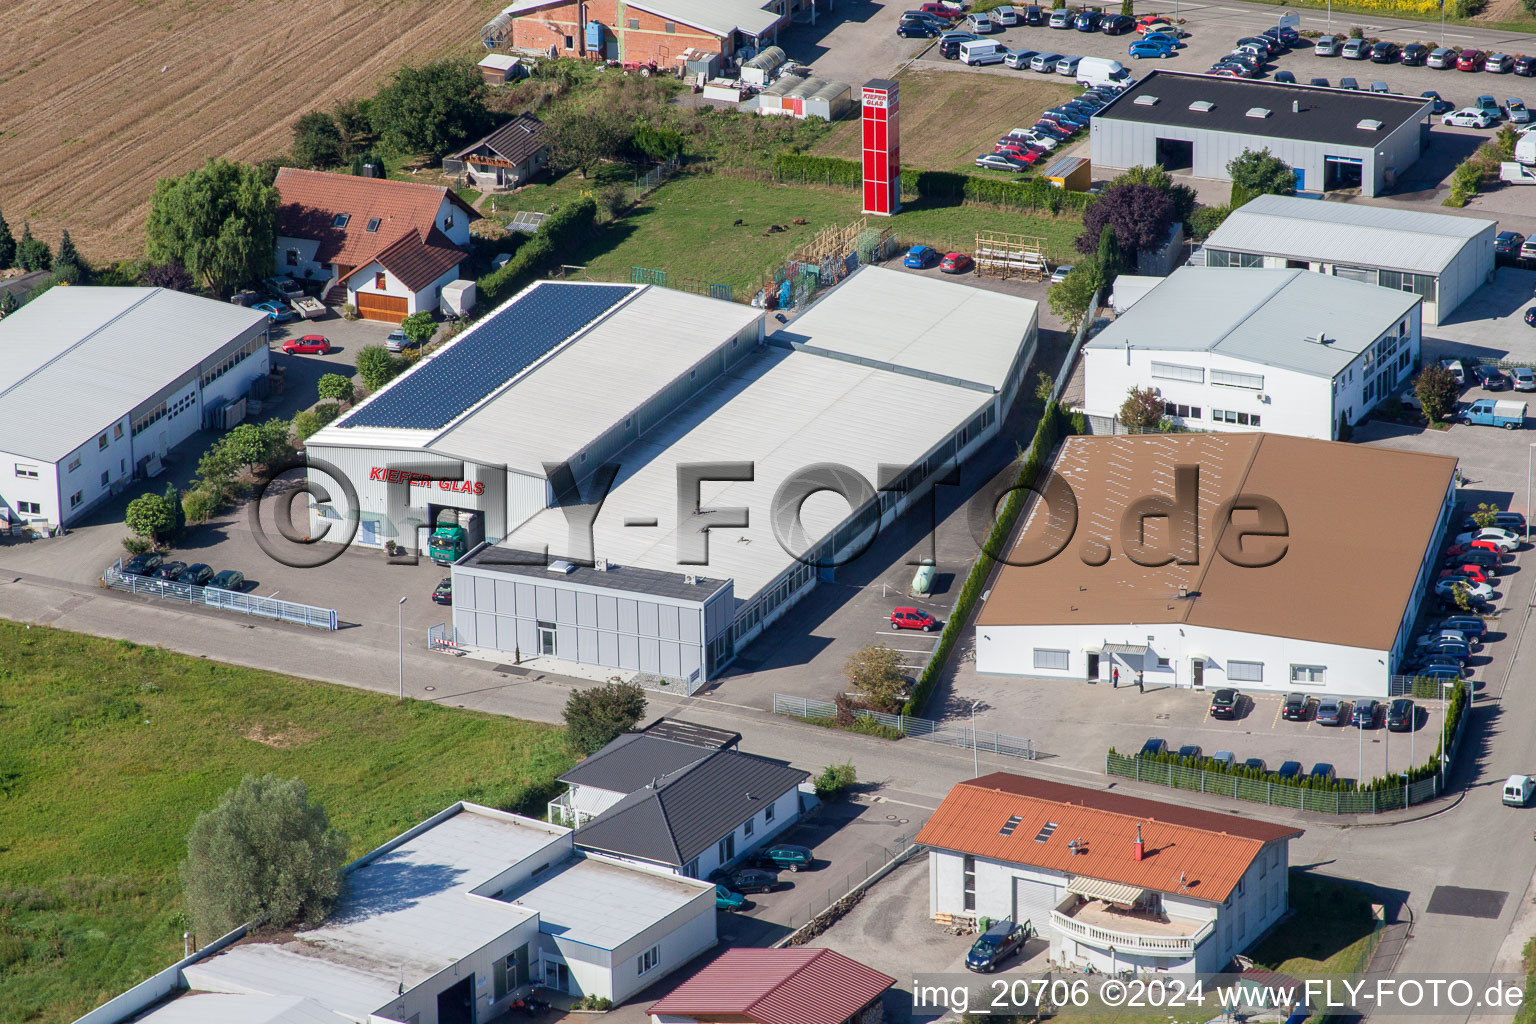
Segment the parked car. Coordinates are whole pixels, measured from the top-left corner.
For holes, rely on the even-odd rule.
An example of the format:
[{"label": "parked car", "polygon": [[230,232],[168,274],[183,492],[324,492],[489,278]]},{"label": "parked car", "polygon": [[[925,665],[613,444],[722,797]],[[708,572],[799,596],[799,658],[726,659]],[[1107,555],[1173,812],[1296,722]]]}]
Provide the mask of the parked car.
[{"label": "parked car", "polygon": [[986,12],[976,12],[969,15],[966,20],[967,29],[979,35],[991,34],[1000,30],[1001,26],[997,25]]},{"label": "parked car", "polygon": [[1055,73],[1062,76],[1074,76],[1082,59],[1080,56],[1065,56],[1058,60],[1055,67]]},{"label": "parked car", "polygon": [[1400,62],[1406,66],[1424,66],[1431,48],[1421,43],[1409,43],[1401,49]]},{"label": "parked car", "polygon": [[716,909],[728,912],[735,912],[744,908],[747,902],[744,895],[731,889],[725,885],[717,883],[715,887],[716,903]]},{"label": "parked car", "polygon": [[1533,794],[1536,794],[1536,780],[1529,775],[1510,775],[1504,783],[1501,794],[1501,803],[1510,806],[1523,807],[1528,804]]},{"label": "parked car", "polygon": [[1042,53],[1033,58],[1030,63],[1030,69],[1036,72],[1049,73],[1054,72],[1058,61],[1062,60],[1064,55],[1055,53]]},{"label": "parked car", "polygon": [[1251,48],[1256,50],[1256,54],[1266,59],[1278,56],[1282,48],[1276,40],[1260,35],[1240,38],[1237,42],[1235,49]]},{"label": "parked car", "polygon": [[1283,701],[1282,710],[1282,717],[1287,720],[1294,721],[1305,721],[1309,700],[1306,694],[1294,692],[1286,695]]},{"label": "parked car", "polygon": [[285,323],[297,318],[297,314],[287,305],[269,301],[255,304],[252,309],[265,313],[270,321],[274,323]]},{"label": "parked car", "polygon": [[[1505,510],[1493,513],[1493,517],[1490,527],[1503,530],[1509,533],[1518,534],[1524,530],[1526,520],[1523,513]],[[1465,531],[1474,531],[1482,529],[1474,515],[1468,515],[1463,519],[1461,529]]]},{"label": "parked car", "polygon": [[[1010,155],[999,153],[979,155],[974,162],[978,168],[1018,173],[1027,169],[1027,165]],[[906,266],[913,266],[909,262]]]},{"label": "parked car", "polygon": [[1454,630],[1470,637],[1481,637],[1486,633],[1487,627],[1485,620],[1477,616],[1450,616],[1437,621],[1436,628],[1443,630]]},{"label": "parked car", "polygon": [[1527,77],[1536,76],[1536,56],[1522,55],[1516,57],[1511,69],[1514,74]]},{"label": "parked car", "polygon": [[1030,932],[1029,924],[1016,924],[1009,918],[994,923],[979,936],[966,955],[965,965],[968,970],[981,973],[989,973],[996,970],[1006,958],[1022,948]]},{"label": "parked car", "polygon": [[1396,62],[1401,54],[1397,45],[1389,41],[1380,41],[1370,47],[1369,57],[1372,62],[1385,64]]},{"label": "parked car", "polygon": [[1503,53],[1492,53],[1485,58],[1484,70],[1490,73],[1504,74],[1512,70],[1514,60],[1513,56]]},{"label": "parked car", "polygon": [[941,57],[952,60],[958,59],[960,47],[963,43],[980,39],[974,34],[969,32],[958,31],[954,32],[947,32],[940,36],[937,48]]},{"label": "parked car", "polygon": [[1481,72],[1484,68],[1486,57],[1484,53],[1476,49],[1463,49],[1455,62],[1457,70],[1464,72]]},{"label": "parked car", "polygon": [[1232,751],[1222,750],[1217,750],[1209,759],[1213,764],[1222,766],[1230,769],[1235,764],[1235,756]]},{"label": "parked car", "polygon": [[[1536,259],[1536,236],[1528,236],[1520,251],[1520,259]],[[1527,128],[1523,128],[1518,131],[1522,133],[1531,129]]]},{"label": "parked car", "polygon": [[919,10],[925,13],[951,22],[961,20],[966,17],[966,12],[958,7],[931,0],[920,5]]},{"label": "parked car", "polygon": [[1515,550],[1519,546],[1521,539],[1520,535],[1508,529],[1497,527],[1490,527],[1460,534],[1454,538],[1453,543],[1460,544],[1474,543],[1478,541],[1490,541],[1507,551]]},{"label": "parked car", "polygon": [[1388,84],[1384,81],[1378,81],[1371,82],[1369,92],[1377,94],[1386,94],[1390,92]]},{"label": "parked car", "polygon": [[1331,87],[1329,80],[1327,78],[1319,77],[1314,77],[1309,80],[1309,85],[1321,87]]},{"label": "parked car", "polygon": [[974,264],[971,258],[967,254],[955,252],[945,254],[940,263],[941,272],[949,274],[962,274],[971,270]]},{"label": "parked car", "polygon": [[1442,367],[1448,371],[1455,378],[1458,385],[1465,386],[1467,377],[1464,366],[1459,359],[1442,359],[1440,362]]},{"label": "parked car", "polygon": [[1325,696],[1319,699],[1314,718],[1317,724],[1327,726],[1337,726],[1343,724],[1344,716],[1344,704],[1335,697]]},{"label": "parked car", "polygon": [[1018,11],[1013,6],[1001,6],[987,12],[996,24],[1005,28],[1019,25],[1021,21]]},{"label": "parked car", "polygon": [[180,561],[168,561],[163,563],[150,574],[152,578],[167,582],[175,581],[188,567],[187,563]]},{"label": "parked car", "polygon": [[215,570],[209,565],[205,563],[193,563],[177,576],[176,582],[188,585],[202,587],[213,577]]},{"label": "parked car", "polygon": [[1031,4],[1024,7],[1024,24],[1031,26],[1038,26],[1044,23],[1046,19],[1046,12],[1044,8],[1039,5]]},{"label": "parked car", "polygon": [[1421,98],[1427,99],[1431,101],[1431,113],[1434,115],[1441,115],[1454,109],[1454,105],[1451,102],[1440,97],[1438,93],[1432,90],[1421,93]]},{"label": "parked car", "polygon": [[1341,52],[1342,58],[1350,60],[1364,60],[1369,57],[1371,44],[1365,38],[1357,37],[1348,39],[1344,42]]},{"label": "parked car", "polygon": [[1447,69],[1455,66],[1456,52],[1446,47],[1439,47],[1432,50],[1426,59],[1426,66],[1431,69]]},{"label": "parked car", "polygon": [[1287,782],[1298,782],[1302,773],[1302,763],[1294,760],[1288,760],[1283,762],[1276,772],[1277,779]]},{"label": "parked car", "polygon": [[1059,283],[1064,280],[1069,273],[1074,269],[1074,265],[1060,265],[1053,269],[1050,278],[1051,283]]},{"label": "parked car", "polygon": [[1320,57],[1335,57],[1339,55],[1340,47],[1340,41],[1337,37],[1330,35],[1325,35],[1318,38],[1314,44],[1313,51],[1314,55]]},{"label": "parked car", "polygon": [[1059,8],[1051,11],[1048,21],[1048,27],[1052,29],[1071,29],[1075,14],[1067,8]]},{"label": "parked car", "polygon": [[1030,146],[1044,150],[1048,152],[1057,148],[1061,143],[1059,139],[1033,129],[1022,129],[1015,132],[1014,137],[1020,139]]},{"label": "parked car", "polygon": [[1489,94],[1482,94],[1477,97],[1472,106],[1491,115],[1496,119],[1503,119],[1503,110],[1493,96]]},{"label": "parked car", "polygon": [[280,348],[283,352],[289,354],[326,354],[330,349],[330,344],[327,338],[321,335],[311,334],[295,339],[287,339]]},{"label": "parked car", "polygon": [[153,576],[163,563],[163,558],[159,553],[149,552],[130,557],[124,561],[120,570],[123,575]]},{"label": "parked car", "polygon": [[1250,757],[1242,762],[1244,768],[1263,773],[1267,771],[1267,763],[1263,758],[1255,757]]},{"label": "parked car", "polygon": [[1360,699],[1355,702],[1352,719],[1352,723],[1358,728],[1375,728],[1380,705],[1378,701],[1371,699]]},{"label": "parked car", "polygon": [[452,606],[452,577],[444,577],[435,588],[431,595],[431,600],[436,604]]},{"label": "parked car", "polygon": [[1401,732],[1410,731],[1414,728],[1416,720],[1416,708],[1414,703],[1411,699],[1399,698],[1392,701],[1388,709],[1386,721],[1388,730]]},{"label": "parked car", "polygon": [[938,261],[938,253],[930,246],[920,244],[910,247],[903,260],[903,265],[908,268],[923,269]]},{"label": "parked car", "polygon": [[1498,118],[1487,112],[1468,107],[1442,115],[1442,125],[1463,127],[1484,128],[1494,127],[1497,123]]},{"label": "parked car", "polygon": [[1527,124],[1531,122],[1531,115],[1529,110],[1519,97],[1511,97],[1505,100],[1504,111],[1504,116],[1512,124]]},{"label": "parked car", "polygon": [[893,629],[916,629],[926,632],[930,632],[938,628],[939,624],[931,615],[913,607],[898,607],[890,614],[890,622]]},{"label": "parked car", "polygon": [[1496,257],[1501,256],[1512,258],[1517,258],[1525,237],[1518,232],[1505,230],[1495,236],[1493,247]]},{"label": "parked car", "polygon": [[1137,756],[1140,757],[1153,757],[1168,752],[1168,745],[1165,739],[1153,737],[1146,740]]},{"label": "parked car", "polygon": [[1466,588],[1468,599],[1475,603],[1491,601],[1494,595],[1493,589],[1487,584],[1460,580],[1445,579],[1435,581],[1435,592],[1437,596],[1454,599],[1456,587],[1461,586]]},{"label": "parked car", "polygon": [[1272,80],[1277,83],[1290,84],[1297,84],[1297,80],[1294,74],[1289,71],[1283,70],[1275,73]]},{"label": "parked car", "polygon": [[1444,570],[1439,574],[1438,579],[1460,580],[1473,583],[1486,584],[1488,580],[1486,575],[1481,568],[1474,565],[1467,565]]},{"label": "parked car", "polygon": [[1507,380],[1497,368],[1481,364],[1472,367],[1472,374],[1482,389],[1495,391],[1504,389],[1507,385]]},{"label": "parked car", "polygon": [[940,35],[942,31],[939,27],[928,21],[915,19],[903,19],[897,26],[896,34],[903,38],[932,38]]},{"label": "parked car", "polygon": [[777,868],[786,868],[792,872],[799,872],[802,868],[809,869],[815,865],[814,853],[807,847],[791,844],[774,844],[763,849],[758,855],[758,863]]},{"label": "parked car", "polygon": [[1176,755],[1180,758],[1200,759],[1202,755],[1202,749],[1200,745],[1196,744],[1184,744],[1179,747]]},{"label": "parked car", "polygon": [[1418,677],[1452,683],[1463,678],[1465,674],[1464,669],[1458,666],[1448,665],[1430,665],[1416,670],[1413,674]]},{"label": "parked car", "polygon": [[1241,694],[1234,688],[1220,688],[1213,693],[1209,711],[1211,718],[1235,719],[1241,702]]},{"label": "parked car", "polygon": [[1152,58],[1161,59],[1169,58],[1175,56],[1175,49],[1159,41],[1149,41],[1144,39],[1133,42],[1128,48],[1128,54],[1131,58],[1138,59]]},{"label": "parked car", "polygon": [[1525,323],[1529,326],[1536,327],[1536,305],[1526,310],[1523,318]]},{"label": "parked car", "polygon": [[1018,70],[1027,70],[1032,59],[1038,55],[1038,51],[1028,50],[1012,50],[1005,56],[1004,63],[1006,67]]},{"label": "parked car", "polygon": [[214,574],[205,585],[207,589],[215,589],[233,592],[242,592],[245,586],[245,576],[238,570],[223,570]]},{"label": "parked car", "polygon": [[1134,19],[1128,16],[1117,14],[1111,14],[1102,18],[1100,23],[1099,30],[1106,35],[1117,35],[1129,33],[1134,27]]},{"label": "parked car", "polygon": [[390,332],[386,338],[385,345],[388,352],[395,353],[400,353],[413,344],[402,329],[397,329]]},{"label": "parked car", "polygon": [[1340,79],[1338,88],[1342,89],[1359,91],[1359,87],[1358,82],[1352,77],[1344,77]]},{"label": "parked car", "polygon": [[1081,32],[1094,32],[1099,30],[1101,19],[1100,13],[1093,10],[1085,10],[1078,14],[1074,21],[1074,28]]},{"label": "parked car", "polygon": [[1315,778],[1326,781],[1331,780],[1335,777],[1335,770],[1332,764],[1324,762],[1318,762],[1313,765],[1311,769],[1307,774],[1309,778]]},{"label": "parked car", "polygon": [[901,22],[917,22],[929,24],[939,31],[947,30],[950,26],[949,19],[940,17],[921,10],[907,10],[901,16]]},{"label": "parked car", "polygon": [[744,868],[728,874],[727,883],[730,889],[742,894],[763,893],[773,892],[779,885],[777,875],[770,871],[754,868]]}]

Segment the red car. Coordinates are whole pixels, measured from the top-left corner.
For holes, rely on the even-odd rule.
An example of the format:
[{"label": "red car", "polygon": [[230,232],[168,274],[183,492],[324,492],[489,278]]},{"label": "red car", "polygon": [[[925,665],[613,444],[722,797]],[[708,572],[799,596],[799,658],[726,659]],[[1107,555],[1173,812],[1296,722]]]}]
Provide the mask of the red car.
[{"label": "red car", "polygon": [[898,607],[891,613],[890,620],[893,629],[917,629],[928,632],[938,628],[938,623],[933,617],[918,609],[911,607]]},{"label": "red car", "polygon": [[1031,165],[1037,162],[1042,157],[1043,152],[1017,140],[1012,140],[996,144],[994,153],[1009,156],[1027,165]]},{"label": "red car", "polygon": [[330,343],[326,337],[319,335],[306,335],[299,338],[286,340],[282,346],[282,352],[290,354],[326,354],[330,349]]},{"label": "red car", "polygon": [[1472,565],[1462,565],[1462,566],[1445,570],[1440,573],[1440,578],[1453,578],[1468,577],[1478,583],[1489,583],[1488,577],[1480,566]]},{"label": "red car", "polygon": [[945,254],[940,264],[941,273],[960,274],[969,271],[973,265],[972,259],[966,254],[955,252]]},{"label": "red car", "polygon": [[1448,559],[1463,555],[1475,550],[1488,552],[1498,557],[1502,555],[1495,543],[1491,541],[1475,541],[1470,545],[1454,545],[1448,548],[1446,554]]},{"label": "red car", "polygon": [[1468,72],[1483,71],[1486,58],[1484,52],[1474,49],[1462,50],[1458,58],[1456,66],[1459,71]]},{"label": "red car", "polygon": [[941,3],[933,2],[922,3],[918,9],[924,13],[929,14],[952,21],[963,19],[967,16],[964,11]]}]

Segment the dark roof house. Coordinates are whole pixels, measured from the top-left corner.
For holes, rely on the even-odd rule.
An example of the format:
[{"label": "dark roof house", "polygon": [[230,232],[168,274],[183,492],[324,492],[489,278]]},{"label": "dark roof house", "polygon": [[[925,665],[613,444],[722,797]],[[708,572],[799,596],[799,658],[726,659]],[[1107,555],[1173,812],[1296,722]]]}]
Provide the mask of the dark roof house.
[{"label": "dark roof house", "polygon": [[480,186],[516,187],[524,183],[543,168],[548,158],[549,146],[544,123],[536,116],[524,112],[484,137],[444,160],[444,170],[449,173],[465,172]]},{"label": "dark roof house", "polygon": [[783,949],[738,948],[728,950],[647,1009],[653,1020],[684,1019],[701,1022],[741,1022],[745,1024],[840,1024],[861,1017],[865,1008],[878,1001],[896,980],[830,949],[787,948]]}]

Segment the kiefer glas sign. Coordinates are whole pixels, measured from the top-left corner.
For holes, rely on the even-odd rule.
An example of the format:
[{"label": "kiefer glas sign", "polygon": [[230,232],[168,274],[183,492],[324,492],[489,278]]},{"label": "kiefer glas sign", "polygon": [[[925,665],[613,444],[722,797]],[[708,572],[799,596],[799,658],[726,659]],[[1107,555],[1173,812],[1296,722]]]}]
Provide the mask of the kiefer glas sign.
[{"label": "kiefer glas sign", "polygon": [[893,80],[872,79],[863,86],[861,123],[862,147],[863,213],[888,216],[900,210],[899,128],[899,104],[898,83]]},{"label": "kiefer glas sign", "polygon": [[405,483],[411,486],[430,487],[434,482],[442,490],[478,495],[483,494],[484,486],[482,482],[473,482],[460,479],[436,479],[427,474],[409,472],[382,467],[370,467],[369,480],[393,483]]}]

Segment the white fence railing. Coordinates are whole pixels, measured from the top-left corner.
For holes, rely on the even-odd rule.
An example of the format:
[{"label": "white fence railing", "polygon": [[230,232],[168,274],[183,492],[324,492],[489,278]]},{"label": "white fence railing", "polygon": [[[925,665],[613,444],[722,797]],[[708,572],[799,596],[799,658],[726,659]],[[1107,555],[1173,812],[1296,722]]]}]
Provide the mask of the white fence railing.
[{"label": "white fence railing", "polygon": [[[1008,756],[1033,760],[1048,756],[1035,747],[1030,739],[1017,737],[988,730],[974,730],[965,726],[898,714],[891,714],[858,708],[853,713],[855,718],[873,722],[899,732],[906,737]],[[837,706],[831,702],[775,693],[773,711],[777,714],[806,719],[828,720],[837,717]]]},{"label": "white fence railing", "polygon": [[1207,922],[1192,936],[1151,935],[1106,928],[1086,923],[1054,909],[1051,914],[1052,927],[1098,946],[1112,946],[1119,952],[1158,956],[1192,956],[1195,948],[1213,929],[1213,922]]},{"label": "white fence railing", "polygon": [[219,609],[334,631],[339,628],[338,612],[334,610],[215,588],[209,588],[123,573],[120,561],[105,571],[103,579],[108,588],[144,596]]}]

